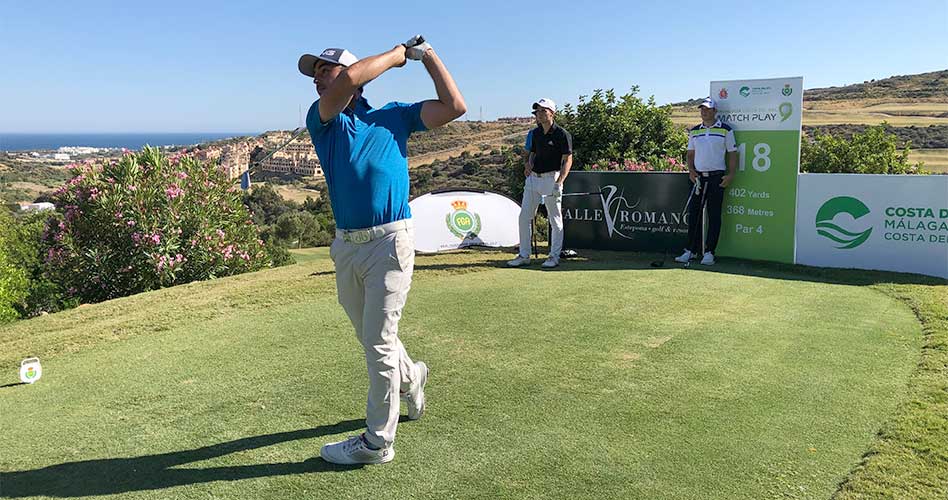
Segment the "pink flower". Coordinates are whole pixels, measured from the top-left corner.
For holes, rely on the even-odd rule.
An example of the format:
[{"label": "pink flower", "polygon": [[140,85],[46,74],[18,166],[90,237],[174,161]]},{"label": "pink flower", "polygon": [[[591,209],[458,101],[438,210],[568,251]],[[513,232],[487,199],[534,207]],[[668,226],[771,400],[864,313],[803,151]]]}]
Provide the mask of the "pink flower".
[{"label": "pink flower", "polygon": [[175,184],[173,184],[165,190],[165,192],[169,199],[174,199],[182,194],[183,190]]}]

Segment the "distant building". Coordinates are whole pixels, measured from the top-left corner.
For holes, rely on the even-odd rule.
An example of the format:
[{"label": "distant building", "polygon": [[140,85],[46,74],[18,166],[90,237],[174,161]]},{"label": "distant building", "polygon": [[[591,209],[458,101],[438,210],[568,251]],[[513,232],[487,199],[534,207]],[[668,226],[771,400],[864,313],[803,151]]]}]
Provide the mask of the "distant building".
[{"label": "distant building", "polygon": [[308,137],[299,138],[287,144],[293,136],[288,131],[270,131],[256,138],[244,140],[226,145],[210,145],[194,152],[194,156],[201,161],[218,164],[230,179],[236,179],[250,167],[252,153],[257,149],[259,157],[279,148],[284,147],[258,166],[260,170],[309,177],[322,177],[323,173],[318,158]]},{"label": "distant building", "polygon": [[[309,138],[299,138],[288,144],[281,150],[260,164],[260,168],[264,171],[292,174],[310,177],[323,177],[323,173],[317,156]],[[268,149],[275,149],[291,138],[289,132],[282,136],[282,142],[277,140],[278,144]]]},{"label": "distant building", "polygon": [[53,203],[45,202],[40,202],[38,203],[32,203],[20,206],[20,210],[26,212],[39,212],[46,211],[55,210],[55,207]]},{"label": "distant building", "polygon": [[532,117],[501,117],[496,120],[497,122],[504,123],[532,123],[536,120]]}]

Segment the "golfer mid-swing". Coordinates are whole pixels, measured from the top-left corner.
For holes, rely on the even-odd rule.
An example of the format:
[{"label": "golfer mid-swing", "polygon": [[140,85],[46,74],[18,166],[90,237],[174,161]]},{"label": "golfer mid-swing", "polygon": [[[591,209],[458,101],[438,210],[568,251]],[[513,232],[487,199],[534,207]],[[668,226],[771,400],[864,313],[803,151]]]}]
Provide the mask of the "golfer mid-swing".
[{"label": "golfer mid-swing", "polygon": [[[319,97],[309,109],[306,124],[324,172],[337,229],[329,252],[335,264],[338,299],[348,316],[365,351],[369,382],[365,433],[323,446],[320,453],[325,461],[342,464],[372,464],[388,462],[394,458],[394,441],[399,415],[399,398],[406,399],[410,420],[423,416],[428,368],[423,362],[412,362],[398,336],[398,323],[410,287],[414,262],[414,235],[409,206],[409,180],[406,143],[411,133],[442,126],[466,113],[466,105],[450,74],[429,44],[418,36],[385,52],[360,60],[346,49],[328,48],[317,56],[306,54],[299,59],[299,70],[314,80]],[[434,82],[438,99],[410,104],[391,102],[380,108],[372,108],[361,94],[364,86],[390,69],[405,66],[406,59],[421,60]]]}]

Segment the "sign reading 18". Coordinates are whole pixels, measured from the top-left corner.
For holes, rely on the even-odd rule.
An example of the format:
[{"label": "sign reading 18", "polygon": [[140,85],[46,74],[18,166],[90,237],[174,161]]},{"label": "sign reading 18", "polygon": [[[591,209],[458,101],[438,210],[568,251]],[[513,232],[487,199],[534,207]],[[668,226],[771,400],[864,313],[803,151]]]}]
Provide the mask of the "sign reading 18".
[{"label": "sign reading 18", "polygon": [[[765,143],[758,143],[753,146],[753,150],[754,156],[752,160],[752,167],[759,172],[766,172],[771,166],[771,157],[770,159],[771,148],[769,144]],[[738,146],[739,158],[739,170],[744,172],[746,161],[746,143],[742,143]]]}]

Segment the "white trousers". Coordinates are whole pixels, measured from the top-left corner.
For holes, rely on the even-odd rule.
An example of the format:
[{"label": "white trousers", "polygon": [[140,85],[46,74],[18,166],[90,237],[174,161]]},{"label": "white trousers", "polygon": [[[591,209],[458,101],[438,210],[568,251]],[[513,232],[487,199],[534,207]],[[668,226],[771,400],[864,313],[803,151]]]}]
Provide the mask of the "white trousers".
[{"label": "white trousers", "polygon": [[393,443],[399,418],[400,391],[406,391],[419,374],[398,336],[398,323],[410,288],[414,262],[414,231],[409,223],[408,227],[386,234],[366,243],[350,243],[337,236],[330,247],[330,255],[335,264],[338,300],[347,314],[364,349],[369,381],[366,414],[366,439],[375,446],[386,447]]},{"label": "white trousers", "polygon": [[563,236],[563,223],[561,210],[562,202],[561,196],[553,196],[554,186],[559,176],[559,171],[555,171],[541,174],[533,173],[526,178],[519,220],[520,245],[519,256],[529,258],[532,251],[531,224],[541,202],[545,204],[552,229],[550,237],[550,256],[558,259],[562,250]]}]

